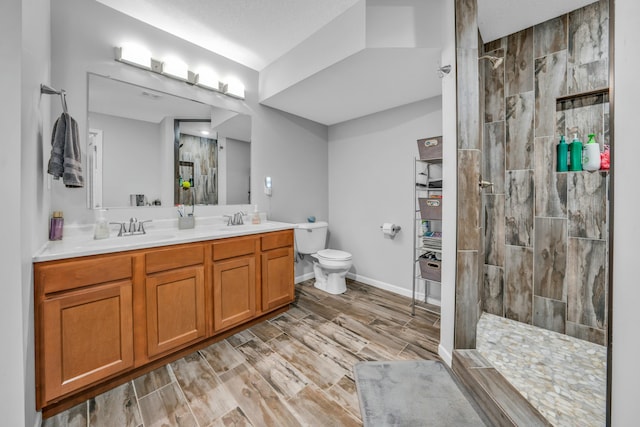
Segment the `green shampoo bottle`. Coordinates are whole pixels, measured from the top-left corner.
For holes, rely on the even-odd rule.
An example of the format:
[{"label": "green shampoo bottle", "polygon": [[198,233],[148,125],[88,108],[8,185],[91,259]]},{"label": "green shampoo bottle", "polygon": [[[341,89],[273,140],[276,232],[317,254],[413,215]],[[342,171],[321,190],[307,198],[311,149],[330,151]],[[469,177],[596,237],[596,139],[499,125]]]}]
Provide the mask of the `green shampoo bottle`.
[{"label": "green shampoo bottle", "polygon": [[569,171],[582,171],[582,159],[583,143],[577,138],[577,134],[574,134],[574,139],[569,145]]},{"label": "green shampoo bottle", "polygon": [[556,167],[557,172],[566,172],[568,169],[568,161],[567,163],[568,149],[569,145],[566,143],[564,135],[563,137],[562,135],[560,141],[557,145],[557,169]]}]

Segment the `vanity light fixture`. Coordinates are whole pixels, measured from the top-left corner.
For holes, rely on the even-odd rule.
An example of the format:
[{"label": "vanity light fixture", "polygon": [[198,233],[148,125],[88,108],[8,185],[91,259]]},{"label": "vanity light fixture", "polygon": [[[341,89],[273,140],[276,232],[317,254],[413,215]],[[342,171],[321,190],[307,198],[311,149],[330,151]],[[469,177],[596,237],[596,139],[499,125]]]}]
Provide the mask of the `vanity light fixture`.
[{"label": "vanity light fixture", "polygon": [[230,79],[224,86],[223,91],[226,95],[237,98],[241,99],[245,99],[245,88],[243,84],[238,81],[234,79]]},{"label": "vanity light fixture", "polygon": [[163,61],[162,66],[162,74],[166,75],[173,78],[184,81],[189,81],[189,74],[188,65],[179,59],[174,57],[170,57]]},{"label": "vanity light fixture", "polygon": [[245,87],[239,80],[232,78],[226,83],[219,80],[217,75],[211,70],[206,68],[197,74],[189,70],[188,65],[179,59],[174,57],[167,58],[164,62],[153,59],[150,52],[141,46],[127,43],[115,48],[115,60],[130,65],[157,73],[209,90],[222,93],[230,97],[245,100]]},{"label": "vanity light fixture", "polygon": [[120,47],[116,47],[116,60],[127,64],[150,70],[152,69],[152,60],[151,53],[141,46],[133,44],[125,44]]},{"label": "vanity light fixture", "polygon": [[217,91],[220,92],[220,82],[218,76],[214,72],[209,69],[199,69],[196,75],[195,84],[206,89]]}]

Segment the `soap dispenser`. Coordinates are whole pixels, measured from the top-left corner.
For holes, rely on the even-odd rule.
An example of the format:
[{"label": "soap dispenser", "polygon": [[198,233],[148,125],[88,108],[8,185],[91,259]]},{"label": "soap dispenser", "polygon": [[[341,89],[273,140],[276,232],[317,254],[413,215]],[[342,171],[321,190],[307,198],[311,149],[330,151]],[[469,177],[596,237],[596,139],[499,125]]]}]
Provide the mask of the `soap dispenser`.
[{"label": "soap dispenser", "polygon": [[110,237],[110,232],[106,215],[107,211],[106,209],[97,209],[95,212],[95,220],[94,239],[98,240],[99,239],[104,239]]},{"label": "soap dispenser", "polygon": [[573,141],[569,145],[569,171],[582,171],[582,159],[583,143],[577,138],[577,134],[574,134]]},{"label": "soap dispenser", "polygon": [[259,215],[258,208],[258,204],[254,205],[254,211],[252,217],[252,221],[251,219],[252,224],[260,224],[261,222],[260,213]]},{"label": "soap dispenser", "polygon": [[598,143],[596,143],[594,134],[589,134],[589,139],[583,150],[583,157],[582,161],[583,165],[583,169],[587,171],[596,171],[600,169],[600,148]]},{"label": "soap dispenser", "polygon": [[561,136],[560,142],[557,145],[557,172],[566,172],[568,169],[568,164],[567,160],[568,152],[568,145],[565,140],[565,136]]}]

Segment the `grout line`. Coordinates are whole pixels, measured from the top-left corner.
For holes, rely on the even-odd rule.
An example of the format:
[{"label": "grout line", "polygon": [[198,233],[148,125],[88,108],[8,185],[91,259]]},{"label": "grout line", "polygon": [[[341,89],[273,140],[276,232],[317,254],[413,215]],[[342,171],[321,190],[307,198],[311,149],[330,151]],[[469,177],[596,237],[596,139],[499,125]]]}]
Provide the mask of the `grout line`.
[{"label": "grout line", "polygon": [[131,380],[130,383],[133,390],[136,401],[136,404],[141,423],[142,426],[144,427],[144,420],[142,416],[142,413],[139,400],[138,393],[133,380]]},{"label": "grout line", "polygon": [[[179,389],[180,394],[184,400],[184,402],[189,410],[196,424],[196,426],[200,427],[200,425],[197,418],[194,413],[184,391],[180,385],[180,384],[176,376],[176,379],[175,384],[176,384],[178,389]],[[198,356],[202,358],[202,357],[198,352]],[[170,367],[170,364],[166,365]],[[167,386],[171,384],[171,383],[167,385]]]}]

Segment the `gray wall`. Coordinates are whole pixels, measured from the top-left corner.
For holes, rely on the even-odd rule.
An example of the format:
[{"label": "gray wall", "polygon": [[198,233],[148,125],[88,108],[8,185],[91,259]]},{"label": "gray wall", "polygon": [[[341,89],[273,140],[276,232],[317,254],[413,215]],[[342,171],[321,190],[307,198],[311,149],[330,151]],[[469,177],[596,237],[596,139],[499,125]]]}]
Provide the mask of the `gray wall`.
[{"label": "gray wall", "polygon": [[493,193],[485,191],[483,195],[485,233],[483,307],[488,312],[601,344],[605,344],[606,332],[608,230],[606,197],[608,182],[607,174],[580,172],[556,173],[556,145],[561,135],[565,135],[569,143],[575,127],[580,139],[586,143],[588,133],[594,133],[601,145],[609,142],[609,104],[599,97],[579,98],[556,107],[557,97],[608,87],[608,0],[602,0],[588,6],[484,45],[487,54],[505,58],[504,63],[494,71],[488,61],[483,62],[485,101],[483,155],[483,179],[494,182]]},{"label": "gray wall", "polygon": [[[413,159],[418,156],[417,139],[442,135],[442,98],[436,97],[431,99],[410,104],[332,126],[329,131],[329,215],[330,247],[350,252],[353,256],[352,274],[357,280],[407,296],[411,296],[413,267],[411,254],[414,243],[412,234],[414,217],[412,209],[414,202]],[[383,236],[379,227],[386,222],[393,222],[403,228],[393,239]],[[430,290],[430,298],[440,301],[440,287],[434,284]],[[419,292],[423,294],[425,289],[419,288]],[[311,210],[308,215],[317,214]]]},{"label": "gray wall", "polygon": [[43,151],[49,149],[50,103],[60,101],[40,94],[40,84],[49,82],[50,56],[49,0],[26,1],[10,0],[3,2],[0,17],[0,53],[4,59],[0,73],[0,88],[4,101],[0,109],[0,125],[3,130],[3,154],[0,158],[0,175],[4,184],[0,193],[12,208],[4,209],[0,216],[5,227],[0,252],[0,266],[3,296],[0,303],[0,340],[3,344],[0,372],[2,383],[0,390],[0,409],[4,425],[33,426],[40,422],[35,410],[33,308],[33,280],[31,259],[33,254],[46,240],[49,197],[45,190],[46,182],[43,172]]},{"label": "gray wall", "polygon": [[637,142],[638,127],[637,104],[640,97],[640,86],[638,82],[638,71],[640,64],[638,53],[638,41],[640,37],[640,28],[637,24],[637,18],[640,14],[640,2],[633,0],[615,0],[615,71],[614,80],[615,96],[614,137],[615,141],[614,154],[613,187],[615,198],[613,217],[614,228],[613,239],[613,297],[612,354],[611,373],[612,388],[611,426],[633,425],[637,419],[638,407],[637,387],[640,382],[640,373],[637,356],[640,352],[640,341],[638,337],[640,289],[638,285],[638,257],[635,249],[640,238],[640,228],[638,224],[638,212],[640,208],[637,185],[638,163],[640,156],[640,146]]}]

